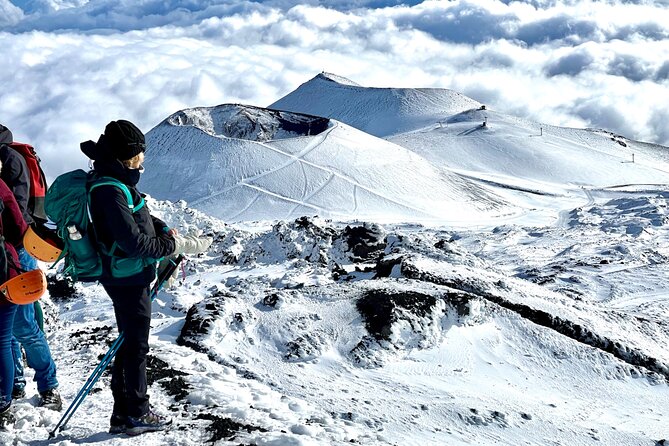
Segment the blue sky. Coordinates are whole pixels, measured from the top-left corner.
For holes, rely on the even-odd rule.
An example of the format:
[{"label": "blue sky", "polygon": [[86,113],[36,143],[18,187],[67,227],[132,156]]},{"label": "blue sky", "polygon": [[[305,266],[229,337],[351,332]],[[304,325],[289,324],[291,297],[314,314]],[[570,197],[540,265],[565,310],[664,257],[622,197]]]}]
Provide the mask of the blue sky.
[{"label": "blue sky", "polygon": [[132,119],[146,132],[178,109],[232,102],[266,106],[322,71],[332,72],[369,87],[437,87],[457,90],[500,111],[556,125],[603,128],[637,139],[669,145],[669,9],[662,2],[570,0],[563,2],[538,0],[521,2],[486,0],[405,2],[348,0],[293,2],[289,1],[111,0],[0,0],[0,43],[7,63],[0,73],[0,121],[12,129],[17,138],[31,142],[40,148],[50,177],[71,168],[72,164],[85,165],[85,159],[78,151],[78,142],[96,138],[110,119]]}]

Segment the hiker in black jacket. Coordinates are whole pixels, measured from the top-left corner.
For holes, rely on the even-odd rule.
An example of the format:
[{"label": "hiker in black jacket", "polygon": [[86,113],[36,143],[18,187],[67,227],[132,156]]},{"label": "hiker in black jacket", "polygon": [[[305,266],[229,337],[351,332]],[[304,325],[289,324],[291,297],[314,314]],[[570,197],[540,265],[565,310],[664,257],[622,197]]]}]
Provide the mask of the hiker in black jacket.
[{"label": "hiker in black jacket", "polygon": [[[148,262],[142,271],[128,277],[114,278],[110,274],[99,280],[112,300],[119,332],[124,334],[125,339],[116,356],[113,367],[111,384],[114,402],[110,425],[110,432],[134,435],[163,429],[172,422],[150,410],[146,378],[146,362],[151,315],[150,285],[156,276],[156,264]],[[135,212],[129,208],[127,199],[121,189],[113,185],[105,185],[92,189],[90,199],[90,211],[97,241],[111,254],[129,258],[157,259],[177,253],[189,252],[189,243],[193,253],[195,248],[206,250],[212,240],[201,238],[188,238],[179,236],[162,221],[151,215],[145,205]],[[120,120],[109,122],[97,143],[87,142],[82,144],[82,151],[93,160],[94,172],[100,176],[114,177],[128,187],[135,205],[144,201],[136,186],[143,170],[145,139],[141,131],[129,121]],[[106,271],[110,270],[112,257],[103,255],[103,266]]]}]

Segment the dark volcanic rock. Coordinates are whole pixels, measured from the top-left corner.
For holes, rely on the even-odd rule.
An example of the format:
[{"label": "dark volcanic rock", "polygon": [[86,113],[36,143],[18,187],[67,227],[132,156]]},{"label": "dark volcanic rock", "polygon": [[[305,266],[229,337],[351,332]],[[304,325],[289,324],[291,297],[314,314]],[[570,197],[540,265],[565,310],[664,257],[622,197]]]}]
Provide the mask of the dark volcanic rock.
[{"label": "dark volcanic rock", "polygon": [[[531,306],[521,302],[510,301],[498,290],[504,290],[508,287],[502,280],[487,282],[474,277],[458,278],[442,276],[424,271],[409,263],[402,263],[402,274],[406,277],[417,280],[430,282],[464,292],[481,298],[513,312],[534,323],[551,329],[574,340],[609,353],[632,366],[640,366],[669,380],[669,366],[656,358],[650,356],[636,347],[600,334],[592,328],[571,320]],[[622,320],[625,316],[611,311],[608,315],[612,322],[617,318]]]},{"label": "dark volcanic rock", "polygon": [[425,316],[431,312],[436,303],[436,299],[434,296],[413,292],[390,292],[383,290],[370,290],[356,302],[356,306],[363,318],[368,332],[377,340],[388,340],[391,333],[391,326],[397,319],[396,309],[401,308],[406,309],[419,316]]},{"label": "dark volcanic rock", "polygon": [[386,246],[385,237],[385,233],[379,225],[365,223],[363,226],[347,226],[344,230],[341,236],[346,242],[350,251],[353,255],[353,260],[357,261],[374,260],[379,258],[383,253]]},{"label": "dark volcanic rock", "polygon": [[375,268],[376,272],[375,278],[391,277],[392,272],[393,268],[402,264],[403,256],[394,254],[396,255],[384,256],[378,260]]},{"label": "dark volcanic rock", "polygon": [[147,370],[147,384],[150,385],[159,380],[166,378],[172,378],[178,376],[186,376],[187,374],[183,372],[172,369],[168,363],[154,356],[149,355],[147,358],[146,372]]},{"label": "dark volcanic rock", "polygon": [[76,297],[77,293],[74,281],[67,277],[60,277],[57,275],[49,275],[47,278],[47,287],[50,297],[55,300],[67,300]]},{"label": "dark volcanic rock", "polygon": [[185,322],[177,341],[177,345],[187,346],[199,352],[205,353],[207,350],[200,345],[200,338],[207,333],[210,326],[223,312],[224,301],[227,297],[234,298],[234,296],[219,292],[219,293],[191,307],[188,311]]},{"label": "dark volcanic rock", "polygon": [[211,420],[211,424],[207,427],[207,431],[212,432],[212,437],[207,441],[215,443],[221,440],[233,440],[239,432],[243,432],[244,431],[249,433],[254,431],[267,432],[267,430],[257,426],[253,426],[237,422],[229,418],[224,418],[216,415],[205,413],[203,413],[198,415],[195,419]]},{"label": "dark volcanic rock", "polygon": [[168,363],[156,357],[149,355],[147,358],[147,364],[146,368],[147,376],[147,384],[150,385],[155,382],[159,382],[161,386],[165,389],[168,394],[172,396],[178,401],[185,398],[191,388],[182,377],[188,375],[184,372],[179,371],[170,367]]}]

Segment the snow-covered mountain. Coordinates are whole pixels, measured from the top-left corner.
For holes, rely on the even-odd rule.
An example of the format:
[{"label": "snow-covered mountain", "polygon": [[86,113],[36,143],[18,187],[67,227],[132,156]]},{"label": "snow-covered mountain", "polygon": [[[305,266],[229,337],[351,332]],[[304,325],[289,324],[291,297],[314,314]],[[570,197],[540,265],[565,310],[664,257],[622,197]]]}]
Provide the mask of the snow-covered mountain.
[{"label": "snow-covered mountain", "polygon": [[553,185],[576,185],[600,187],[634,183],[665,183],[669,178],[669,153],[665,147],[651,147],[605,131],[563,128],[517,118],[487,109],[485,105],[452,91],[444,89],[406,89],[362,87],[347,79],[327,73],[321,73],[271,105],[272,108],[329,117],[384,138],[413,151],[439,166],[444,166],[453,171],[514,185],[525,180],[538,183],[526,187],[536,189],[549,188]]},{"label": "snow-covered mountain", "polygon": [[285,219],[314,215],[342,220],[369,219],[380,221],[443,221],[447,219],[464,223],[512,213],[515,209],[487,188],[432,164],[414,152],[336,121],[317,117],[239,105],[222,105],[217,107],[183,110],[171,116],[146,135],[151,148],[142,182],[143,188],[157,198],[175,201],[181,199],[209,214],[229,221]]},{"label": "snow-covered mountain", "polygon": [[[188,109],[173,114],[147,134],[149,149],[141,189],[153,194],[146,201],[153,213],[181,232],[212,235],[214,242],[208,252],[188,259],[175,286],[159,293],[154,309],[148,372],[152,405],[175,421],[168,432],[142,435],[145,445],[267,445],[271,446],[370,445],[490,445],[669,446],[669,323],[669,191],[666,147],[637,142],[605,131],[560,128],[499,114],[448,90],[367,89],[335,75],[320,75],[297,90],[310,91],[320,102],[299,104],[300,112],[236,105]],[[44,304],[49,337],[65,402],[71,401],[115,335],[113,308],[100,285],[73,285],[53,274]],[[127,445],[128,438],[106,433],[112,398],[105,375],[65,429],[50,443],[45,440],[61,414],[38,407],[35,387],[13,406],[19,422],[0,436],[0,444]],[[382,119],[385,140],[359,129]]]},{"label": "snow-covered mountain", "polygon": [[436,123],[458,113],[482,106],[476,101],[452,90],[429,88],[367,88],[345,78],[329,73],[321,73],[309,81],[301,85],[297,89],[270,105],[269,108],[311,114],[331,118],[348,124],[363,131],[379,137],[386,137]]},{"label": "snow-covered mountain", "polygon": [[[337,75],[321,73],[266,109],[238,104],[178,111],[147,134],[152,148],[142,186],[157,199],[183,200],[209,214],[230,221],[275,219],[314,215],[341,220],[368,219],[379,221],[408,221],[464,225],[496,219],[526,218],[530,214],[542,221],[586,198],[589,190],[632,184],[663,184],[669,181],[669,160],[667,148],[640,143],[604,131],[563,128],[520,119],[490,110],[470,98],[446,89],[412,89],[366,88]],[[180,175],[164,175],[177,169]]]}]

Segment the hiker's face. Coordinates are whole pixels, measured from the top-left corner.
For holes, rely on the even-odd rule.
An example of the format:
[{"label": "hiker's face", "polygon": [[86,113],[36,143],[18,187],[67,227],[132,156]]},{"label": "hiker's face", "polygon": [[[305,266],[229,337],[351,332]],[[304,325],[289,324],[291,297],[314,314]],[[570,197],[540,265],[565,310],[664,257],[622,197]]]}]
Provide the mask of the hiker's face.
[{"label": "hiker's face", "polygon": [[145,157],[143,152],[141,152],[137,157],[133,158],[133,160],[128,164],[128,168],[133,169],[139,169],[144,161]]}]

